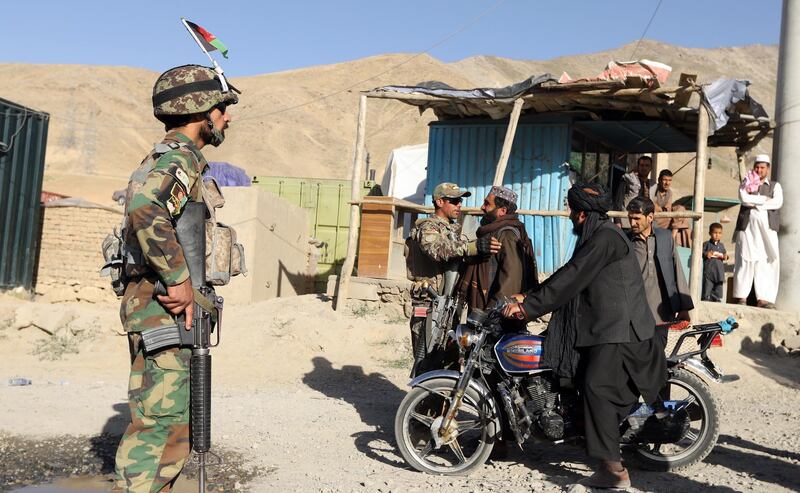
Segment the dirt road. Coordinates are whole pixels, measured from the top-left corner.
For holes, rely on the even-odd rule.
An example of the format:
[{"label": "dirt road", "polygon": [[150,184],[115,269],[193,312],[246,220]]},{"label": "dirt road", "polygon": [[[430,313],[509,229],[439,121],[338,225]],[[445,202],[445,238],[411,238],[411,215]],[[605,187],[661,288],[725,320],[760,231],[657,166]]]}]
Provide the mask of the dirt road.
[{"label": "dirt road", "polygon": [[[327,300],[311,295],[229,308],[221,346],[214,352],[213,443],[226,457],[226,469],[217,473],[217,490],[284,491],[513,491],[562,491],[590,472],[580,448],[531,444],[483,467],[469,478],[429,477],[407,469],[394,445],[392,425],[396,408],[406,391],[409,357],[406,322],[396,315],[374,312],[358,307],[333,313]],[[51,476],[111,472],[111,454],[126,421],[127,344],[117,330],[117,307],[82,304],[47,305],[26,302],[0,296],[0,403],[0,477],[4,491],[28,469],[36,482],[48,479],[40,472],[47,470]],[[704,463],[677,474],[632,471],[633,491],[787,492],[800,490],[800,438],[797,432],[800,396],[800,358],[772,356],[760,351],[740,352],[743,340],[761,341],[760,325],[744,323],[738,334],[730,335],[725,348],[714,350],[713,357],[727,372],[742,376],[737,382],[712,386],[721,406],[723,419],[719,444]],[[31,379],[31,386],[8,386],[8,379],[17,376]],[[55,361],[39,358],[64,353]]]}]

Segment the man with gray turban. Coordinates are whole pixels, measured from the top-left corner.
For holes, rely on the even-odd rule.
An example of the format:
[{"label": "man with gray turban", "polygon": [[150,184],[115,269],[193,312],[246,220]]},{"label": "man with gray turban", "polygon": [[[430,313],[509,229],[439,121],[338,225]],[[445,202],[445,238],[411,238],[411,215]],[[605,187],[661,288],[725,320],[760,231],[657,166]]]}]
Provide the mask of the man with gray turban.
[{"label": "man with gray turban", "polygon": [[525,227],[516,214],[518,196],[513,190],[494,185],[484,200],[481,208],[483,215],[476,233],[478,240],[489,237],[496,238],[502,245],[499,253],[491,256],[478,256],[467,259],[467,266],[461,279],[460,290],[470,309],[484,309],[502,298],[531,289],[538,284],[538,274],[531,241],[527,234]]},{"label": "man with gray turban", "polygon": [[582,384],[584,403],[586,444],[589,456],[600,460],[600,467],[592,476],[582,481],[585,486],[601,488],[619,488],[631,486],[629,476],[621,461],[619,424],[628,414],[641,395],[647,404],[658,403],[658,393],[666,381],[666,364],[663,351],[653,337],[655,323],[647,302],[641,274],[632,246],[623,232],[609,221],[607,214],[612,204],[605,188],[596,184],[575,184],[568,192],[570,219],[579,238],[571,260],[546,280],[539,288],[516,298],[523,300],[506,308],[503,316],[514,317],[521,313],[528,320],[553,311],[544,348],[543,362],[563,377],[576,377]]}]

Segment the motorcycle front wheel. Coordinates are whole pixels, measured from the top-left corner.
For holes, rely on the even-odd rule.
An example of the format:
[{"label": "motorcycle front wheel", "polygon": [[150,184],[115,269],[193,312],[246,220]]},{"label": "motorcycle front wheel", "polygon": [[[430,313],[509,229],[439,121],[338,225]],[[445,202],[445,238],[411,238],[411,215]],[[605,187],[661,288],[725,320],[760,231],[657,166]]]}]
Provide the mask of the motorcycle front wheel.
[{"label": "motorcycle front wheel", "polygon": [[639,465],[646,469],[660,471],[674,471],[685,468],[703,460],[715,446],[719,435],[719,411],[717,403],[706,384],[697,376],[683,369],[677,369],[671,373],[667,383],[669,390],[669,400],[684,405],[688,414],[689,426],[680,440],[674,443],[656,443],[635,445],[634,454]]},{"label": "motorcycle front wheel", "polygon": [[395,436],[400,453],[410,466],[420,472],[439,475],[465,475],[484,464],[491,452],[499,431],[489,403],[473,387],[468,387],[454,420],[446,430],[440,430],[456,381],[451,379],[438,378],[426,381],[411,390],[400,404],[395,421]]}]

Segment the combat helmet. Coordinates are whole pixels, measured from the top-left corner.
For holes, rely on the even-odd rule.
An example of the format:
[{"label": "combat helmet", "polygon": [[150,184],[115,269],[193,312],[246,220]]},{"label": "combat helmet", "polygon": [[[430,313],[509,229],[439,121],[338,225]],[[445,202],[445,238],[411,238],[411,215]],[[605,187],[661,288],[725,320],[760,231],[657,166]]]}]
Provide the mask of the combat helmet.
[{"label": "combat helmet", "polygon": [[169,69],[159,76],[154,86],[152,99],[155,118],[162,116],[185,115],[205,113],[221,103],[235,104],[239,101],[235,93],[241,93],[236,88],[226,82],[229,89],[225,92],[220,77],[212,68],[198,65],[190,64]]}]

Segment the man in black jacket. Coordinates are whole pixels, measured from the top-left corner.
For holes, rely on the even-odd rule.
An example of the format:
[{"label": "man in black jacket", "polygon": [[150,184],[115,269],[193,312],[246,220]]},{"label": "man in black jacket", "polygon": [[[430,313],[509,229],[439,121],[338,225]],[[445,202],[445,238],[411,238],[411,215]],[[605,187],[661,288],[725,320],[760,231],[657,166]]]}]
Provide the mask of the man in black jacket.
[{"label": "man in black jacket", "polygon": [[[521,313],[525,319],[532,319],[554,310],[545,342],[544,362],[562,376],[577,376],[582,382],[588,455],[600,460],[600,467],[596,473],[582,482],[585,486],[606,488],[630,486],[629,474],[621,463],[619,425],[641,395],[646,403],[657,403],[659,391],[666,382],[666,363],[663,351],[653,337],[655,323],[647,303],[641,274],[632,246],[624,233],[610,222],[606,214],[611,205],[607,190],[598,184],[576,184],[568,192],[570,218],[579,237],[578,243],[570,261],[546,280],[537,290],[525,293],[522,302],[508,306],[503,316],[514,317]],[[578,373],[578,354],[581,369]]]}]

